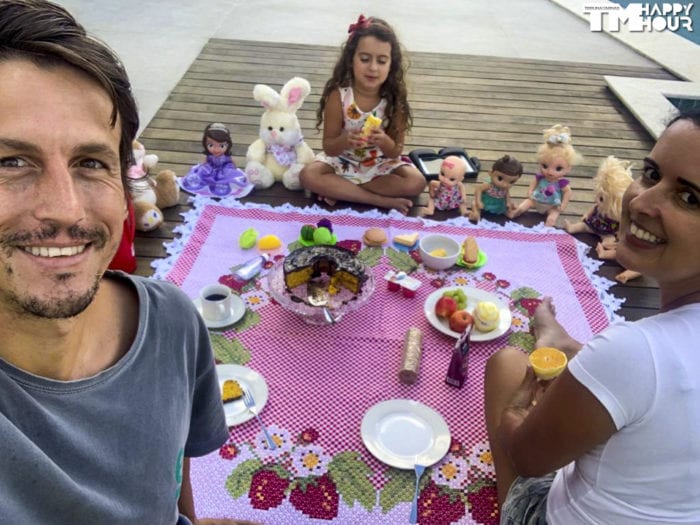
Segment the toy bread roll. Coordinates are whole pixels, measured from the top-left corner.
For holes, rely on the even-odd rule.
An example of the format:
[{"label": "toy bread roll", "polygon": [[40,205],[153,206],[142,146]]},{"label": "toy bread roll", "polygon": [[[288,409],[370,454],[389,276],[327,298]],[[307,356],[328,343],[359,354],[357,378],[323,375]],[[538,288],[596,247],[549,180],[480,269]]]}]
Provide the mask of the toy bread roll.
[{"label": "toy bread roll", "polygon": [[476,264],[478,259],[479,251],[478,245],[474,237],[469,236],[465,240],[462,245],[463,249],[463,261],[467,264]]},{"label": "toy bread roll", "polygon": [[381,246],[387,242],[388,240],[387,236],[384,230],[380,228],[370,228],[365,231],[362,240],[366,246],[375,247]]},{"label": "toy bread roll", "polygon": [[402,351],[402,361],[398,376],[401,383],[407,384],[411,384],[415,383],[418,377],[418,372],[422,350],[422,342],[423,338],[421,330],[415,327],[410,327],[406,334]]},{"label": "toy bread roll", "polygon": [[488,332],[493,330],[499,325],[500,309],[495,303],[488,301],[480,301],[476,306],[473,313],[474,321],[474,325],[476,329],[482,332]]}]

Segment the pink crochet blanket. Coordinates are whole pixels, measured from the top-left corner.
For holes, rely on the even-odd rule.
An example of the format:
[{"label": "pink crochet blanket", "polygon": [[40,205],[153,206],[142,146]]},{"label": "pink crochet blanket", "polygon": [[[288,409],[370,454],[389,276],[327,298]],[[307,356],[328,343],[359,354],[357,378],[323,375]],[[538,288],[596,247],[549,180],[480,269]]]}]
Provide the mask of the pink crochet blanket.
[{"label": "pink crochet blanket", "polygon": [[[461,218],[440,223],[377,213],[361,214],[344,212],[330,215],[319,209],[273,208],[197,199],[195,209],[186,219],[181,238],[168,247],[172,256],[156,265],[156,277],[173,281],[194,299],[201,287],[216,281],[230,282],[230,270],[257,253],[239,247],[239,235],[248,228],[280,237],[285,247],[297,241],[301,227],[329,217],[339,241],[360,240],[368,227],[382,228],[391,240],[396,234],[439,232],[460,241],[471,234],[488,257],[488,264],[476,270],[458,269],[436,272],[419,265],[411,274],[422,282],[413,299],[388,290],[383,276],[390,270],[412,270],[414,258],[388,245],[382,250],[363,251],[377,283],[370,301],[332,326],[311,326],[272,300],[264,273],[240,291],[248,314],[235,326],[211,336],[220,360],[247,366],[263,375],[269,387],[269,400],[261,415],[280,446],[273,452],[267,449],[255,419],[230,428],[230,439],[219,451],[192,461],[192,482],[199,515],[257,520],[269,524],[407,524],[415,479],[413,472],[386,466],[371,455],[361,439],[360,426],[364,414],[376,403],[392,399],[415,399],[439,412],[448,424],[452,441],[447,455],[424,473],[419,501],[419,524],[498,523],[493,467],[487,441],[482,406],[484,361],[506,343],[531,350],[530,317],[542,296],[553,295],[560,321],[580,341],[608,326],[619,303],[606,291],[612,283],[595,275],[598,263],[585,256],[586,248],[567,233],[544,227],[529,229],[513,224],[504,227],[483,221],[477,228]],[[459,390],[444,382],[454,340],[429,324],[423,311],[425,298],[441,286],[469,286],[492,292],[510,305],[513,321],[510,331],[493,341],[471,343],[468,382]],[[424,340],[418,381],[412,385],[401,384],[397,377],[405,333],[412,325],[423,331]]]}]

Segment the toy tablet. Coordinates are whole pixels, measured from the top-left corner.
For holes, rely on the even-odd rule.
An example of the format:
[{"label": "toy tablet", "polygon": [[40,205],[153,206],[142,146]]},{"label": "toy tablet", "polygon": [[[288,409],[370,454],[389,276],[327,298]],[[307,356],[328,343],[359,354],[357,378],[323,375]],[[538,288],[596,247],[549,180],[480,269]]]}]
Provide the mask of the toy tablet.
[{"label": "toy tablet", "polygon": [[462,157],[466,162],[468,168],[464,178],[476,178],[480,170],[481,165],[479,159],[475,157],[470,157],[464,149],[457,147],[441,148],[438,152],[428,149],[417,149],[413,150],[409,153],[409,157],[413,163],[417,168],[428,180],[437,179],[439,174],[442,161],[447,157],[451,155]]}]

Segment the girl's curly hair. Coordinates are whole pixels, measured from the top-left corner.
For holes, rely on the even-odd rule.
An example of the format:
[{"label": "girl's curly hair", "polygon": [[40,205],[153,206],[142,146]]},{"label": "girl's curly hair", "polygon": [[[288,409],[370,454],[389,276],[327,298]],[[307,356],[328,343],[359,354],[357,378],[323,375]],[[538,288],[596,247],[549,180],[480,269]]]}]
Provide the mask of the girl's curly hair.
[{"label": "girl's curly hair", "polygon": [[364,25],[353,30],[348,39],[341,47],[341,54],[334,68],[332,76],[326,83],[320,101],[320,105],[317,111],[317,118],[316,129],[319,130],[322,122],[325,108],[330,92],[339,87],[348,87],[352,84],[353,60],[360,38],[367,36],[372,36],[379,40],[391,44],[391,59],[390,70],[386,80],[380,90],[380,96],[387,100],[386,110],[387,134],[395,140],[400,127],[407,131],[412,127],[412,114],[408,103],[407,90],[405,79],[405,71],[407,67],[403,59],[401,46],[394,31],[388,23],[382,19],[371,16]]}]

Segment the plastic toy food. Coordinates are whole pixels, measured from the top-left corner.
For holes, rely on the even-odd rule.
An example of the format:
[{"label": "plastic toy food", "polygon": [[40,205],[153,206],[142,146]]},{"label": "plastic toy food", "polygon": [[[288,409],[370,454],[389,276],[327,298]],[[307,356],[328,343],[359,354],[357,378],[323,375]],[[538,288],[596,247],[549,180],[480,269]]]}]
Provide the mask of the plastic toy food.
[{"label": "plastic toy food", "polygon": [[402,234],[394,236],[393,239],[394,243],[398,244],[403,246],[410,247],[414,246],[418,240],[419,234],[416,232],[408,234]]},{"label": "plastic toy food", "polygon": [[278,250],[282,247],[282,242],[277,235],[269,234],[265,235],[258,240],[258,249],[262,252],[266,252]]},{"label": "plastic toy food", "polygon": [[474,312],[475,328],[482,332],[488,332],[493,330],[498,326],[500,315],[500,309],[495,303],[488,301],[480,301],[475,307]]},{"label": "plastic toy food", "polygon": [[467,297],[463,290],[459,288],[451,290],[448,290],[443,293],[443,297],[451,297],[456,301],[457,305],[457,309],[462,309],[466,308],[467,301]]},{"label": "plastic toy food", "polygon": [[479,248],[475,238],[470,236],[466,238],[462,245],[463,249],[462,260],[467,264],[476,264],[478,259],[479,252]]},{"label": "plastic toy food", "polygon": [[458,310],[452,314],[449,319],[449,325],[450,329],[458,333],[462,333],[466,329],[474,324],[474,317],[465,310]]},{"label": "plastic toy food", "polygon": [[529,356],[529,362],[533,369],[538,379],[545,381],[551,380],[558,376],[565,368],[568,361],[565,353],[555,348],[549,347],[540,347],[533,351]]},{"label": "plastic toy food", "polygon": [[225,403],[233,401],[242,397],[243,395],[243,391],[240,385],[236,380],[229,379],[224,381],[222,389],[222,401]]},{"label": "plastic toy food", "polygon": [[435,305],[435,313],[437,317],[444,319],[449,319],[452,315],[458,308],[458,304],[456,300],[452,297],[447,296],[443,296],[438,299]]},{"label": "plastic toy food", "polygon": [[258,232],[253,228],[248,228],[240,235],[239,240],[239,244],[241,248],[245,249],[249,249],[255,246],[258,236]]},{"label": "plastic toy food", "polygon": [[387,236],[384,230],[380,228],[370,228],[365,231],[362,240],[366,246],[372,247],[376,247],[381,246],[388,241]]},{"label": "plastic toy food", "polygon": [[373,115],[369,115],[365,121],[362,130],[362,136],[366,138],[366,137],[370,137],[369,136],[374,129],[378,129],[382,123],[381,119]]}]

